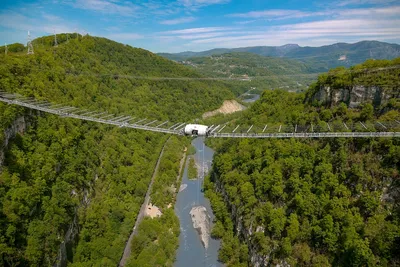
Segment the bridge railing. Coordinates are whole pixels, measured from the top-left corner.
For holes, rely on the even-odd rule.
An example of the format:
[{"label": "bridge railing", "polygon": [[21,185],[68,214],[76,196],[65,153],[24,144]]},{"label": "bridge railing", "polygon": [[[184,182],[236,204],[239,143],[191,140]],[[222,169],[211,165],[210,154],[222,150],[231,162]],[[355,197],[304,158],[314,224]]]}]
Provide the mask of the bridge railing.
[{"label": "bridge railing", "polygon": [[[328,122],[321,122],[316,125],[263,125],[259,126],[249,125],[234,125],[224,124],[211,126],[208,135],[209,137],[218,138],[322,138],[345,137],[400,137],[400,121],[396,120],[392,122],[347,122],[340,121]],[[57,105],[44,101],[40,101],[15,94],[0,91],[0,101],[60,116],[95,122],[129,128],[171,134],[180,135],[184,134],[183,129],[187,123],[173,123],[168,121],[160,123],[155,120],[143,119],[136,118],[134,123],[130,123],[135,119],[130,116],[122,115],[118,116],[104,112],[78,109],[78,108],[66,105]]]}]

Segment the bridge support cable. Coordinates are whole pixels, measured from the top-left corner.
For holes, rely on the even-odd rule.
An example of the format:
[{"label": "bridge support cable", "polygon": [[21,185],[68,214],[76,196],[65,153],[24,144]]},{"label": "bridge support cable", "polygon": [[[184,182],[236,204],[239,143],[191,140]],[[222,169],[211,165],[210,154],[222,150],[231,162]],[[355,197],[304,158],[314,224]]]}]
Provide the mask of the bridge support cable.
[{"label": "bridge support cable", "polygon": [[116,122],[122,122],[132,117],[130,116],[125,116],[117,120],[113,120]]},{"label": "bridge support cable", "polygon": [[108,113],[106,112],[102,112],[94,115],[91,116],[93,117],[97,117]]},{"label": "bridge support cable", "polygon": [[114,122],[118,122],[119,119],[126,117],[127,116],[123,115],[121,116],[120,116],[110,119],[110,121]]},{"label": "bridge support cable", "polygon": [[61,112],[65,112],[75,110],[79,108],[73,107],[69,107],[67,108],[66,108],[62,110],[61,111]]},{"label": "bridge support cable", "polygon": [[239,125],[231,132],[234,133],[235,133],[235,132],[239,127],[241,125]]},{"label": "bridge support cable", "polygon": [[145,126],[151,125],[152,124],[158,121],[156,120],[154,120],[150,122],[145,124]]},{"label": "bridge support cable", "polygon": [[86,116],[97,113],[97,111],[90,111],[92,112],[88,112],[78,115],[81,116]]},{"label": "bridge support cable", "polygon": [[220,133],[227,125],[226,124],[224,125],[219,129],[218,133]]},{"label": "bridge support cable", "polygon": [[143,122],[147,120],[147,118],[143,119],[142,119],[133,123],[133,124],[138,125],[138,123],[139,123]]},{"label": "bridge support cable", "polygon": [[211,133],[215,132],[220,126],[221,125],[217,125],[217,126],[213,128],[210,132]]},{"label": "bridge support cable", "polygon": [[262,132],[264,133],[267,128],[268,125],[264,125],[266,126],[264,127]]},{"label": "bridge support cable", "polygon": [[177,123],[173,125],[168,128],[168,129],[172,129],[181,123]]},{"label": "bridge support cable", "polygon": [[360,123],[363,127],[364,128],[367,130],[367,128],[360,120]]},{"label": "bridge support cable", "polygon": [[253,125],[251,125],[249,129],[248,128],[247,133],[249,133],[253,127]]},{"label": "bridge support cable", "polygon": [[164,125],[168,123],[170,121],[166,121],[156,126],[157,127],[163,126]]},{"label": "bridge support cable", "polygon": [[137,117],[132,117],[134,118],[130,117],[128,119],[120,121],[122,122],[120,123],[129,123],[127,122],[131,121]]},{"label": "bridge support cable", "polygon": [[186,123],[182,123],[178,125],[178,126],[173,129],[173,130],[177,130],[177,129],[182,127],[182,126],[186,125]]},{"label": "bridge support cable", "polygon": [[37,106],[42,107],[50,107],[52,104],[48,102],[46,103],[45,103],[37,105]]},{"label": "bridge support cable", "polygon": [[383,123],[379,122],[376,123],[378,124],[384,128],[384,129],[388,129],[387,128]]},{"label": "bridge support cable", "polygon": [[331,128],[328,122],[326,122],[327,128],[328,126],[329,131],[331,131]]},{"label": "bridge support cable", "polygon": [[104,119],[109,118],[114,116],[114,114],[111,114],[97,118],[100,119]]}]

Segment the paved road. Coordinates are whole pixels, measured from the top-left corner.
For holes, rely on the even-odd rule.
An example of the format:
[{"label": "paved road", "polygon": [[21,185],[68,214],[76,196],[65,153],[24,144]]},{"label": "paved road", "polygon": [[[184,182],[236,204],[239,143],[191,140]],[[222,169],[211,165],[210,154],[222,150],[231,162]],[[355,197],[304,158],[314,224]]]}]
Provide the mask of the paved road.
[{"label": "paved road", "polygon": [[146,194],[145,199],[142,205],[138,215],[134,226],[130,236],[127,242],[121,259],[118,266],[122,267],[123,265],[124,267],[130,255],[131,251],[131,242],[133,238],[137,233],[138,227],[142,220],[143,220],[146,208],[149,203],[152,186],[158,171],[159,165],[164,151],[165,145],[168,142],[169,138],[168,139],[164,144],[159,156],[156,166],[153,173],[152,178],[147,191]]}]

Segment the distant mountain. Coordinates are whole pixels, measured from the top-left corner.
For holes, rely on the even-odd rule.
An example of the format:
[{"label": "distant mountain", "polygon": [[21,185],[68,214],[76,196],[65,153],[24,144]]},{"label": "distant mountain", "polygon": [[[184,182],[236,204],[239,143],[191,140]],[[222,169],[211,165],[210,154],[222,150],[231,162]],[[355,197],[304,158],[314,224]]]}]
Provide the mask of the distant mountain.
[{"label": "distant mountain", "polygon": [[354,44],[340,43],[318,47],[302,47],[296,44],[289,44],[281,46],[264,46],[248,47],[228,49],[224,48],[216,49],[200,52],[185,52],[172,54],[164,53],[160,53],[159,55],[173,60],[180,61],[190,58],[197,57],[201,57],[221,54],[235,52],[245,52],[257,54],[262,56],[277,57],[283,57],[300,60],[300,61],[311,64],[320,71],[326,71],[332,68],[340,66],[350,66],[362,63],[368,59],[392,59],[400,56],[400,45],[374,41],[362,41]]}]

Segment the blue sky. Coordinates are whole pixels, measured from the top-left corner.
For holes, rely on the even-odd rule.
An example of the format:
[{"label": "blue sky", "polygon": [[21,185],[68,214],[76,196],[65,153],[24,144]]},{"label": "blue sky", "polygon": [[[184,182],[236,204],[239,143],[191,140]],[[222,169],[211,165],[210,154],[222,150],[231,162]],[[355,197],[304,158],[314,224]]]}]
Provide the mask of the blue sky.
[{"label": "blue sky", "polygon": [[27,31],[30,30],[32,36],[37,37],[53,33],[72,32],[88,33],[92,35],[105,37],[116,41],[156,52],[200,51],[220,47],[230,48],[235,47],[267,45],[273,46],[294,43],[304,46],[318,46],[340,42],[356,42],[362,40],[375,40],[393,43],[400,43],[400,2],[396,0],[335,0],[315,1],[293,0],[154,0],[140,1],[113,0],[2,0],[0,12],[0,44],[17,42],[26,43]]}]

